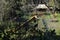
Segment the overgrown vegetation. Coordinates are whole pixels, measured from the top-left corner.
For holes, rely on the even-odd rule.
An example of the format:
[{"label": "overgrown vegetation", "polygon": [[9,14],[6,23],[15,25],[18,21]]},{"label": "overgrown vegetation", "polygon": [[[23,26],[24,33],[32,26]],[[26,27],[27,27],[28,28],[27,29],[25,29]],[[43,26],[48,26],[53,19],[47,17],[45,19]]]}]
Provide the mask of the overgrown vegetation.
[{"label": "overgrown vegetation", "polygon": [[[36,6],[29,5],[28,2],[30,0],[1,0],[2,5],[1,3],[2,7],[1,8],[3,9],[0,9],[1,11],[0,15],[1,13],[0,17],[1,16],[0,20],[1,18],[0,23],[0,40],[59,40],[60,37],[57,37],[56,32],[55,34],[55,30],[48,31],[44,31],[40,30],[37,28],[38,24],[37,21],[39,21],[35,18],[34,18],[30,20],[29,20],[32,15],[30,14],[32,11],[32,9]],[[35,0],[33,1],[37,2]]]}]

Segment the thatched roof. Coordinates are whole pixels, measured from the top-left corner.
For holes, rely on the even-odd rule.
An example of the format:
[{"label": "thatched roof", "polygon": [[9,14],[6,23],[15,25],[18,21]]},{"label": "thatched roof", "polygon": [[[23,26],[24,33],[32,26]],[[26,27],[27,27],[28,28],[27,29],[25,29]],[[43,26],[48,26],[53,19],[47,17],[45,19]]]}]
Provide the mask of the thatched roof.
[{"label": "thatched roof", "polygon": [[44,4],[39,4],[39,5],[34,8],[36,9],[47,9],[48,7]]}]

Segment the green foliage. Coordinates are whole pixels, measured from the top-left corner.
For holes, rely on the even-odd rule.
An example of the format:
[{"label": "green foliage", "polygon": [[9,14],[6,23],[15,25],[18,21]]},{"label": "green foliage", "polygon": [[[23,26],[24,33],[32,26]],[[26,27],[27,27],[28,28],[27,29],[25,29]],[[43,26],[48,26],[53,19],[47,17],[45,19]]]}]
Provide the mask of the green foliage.
[{"label": "green foliage", "polygon": [[[25,24],[24,23],[28,20],[30,19],[31,16],[30,15],[29,13],[31,12],[31,9],[33,9],[33,7],[30,5],[27,4],[29,2],[25,0],[4,0],[5,3],[5,7],[4,7],[5,9],[3,10],[4,11],[4,15],[2,17],[3,20],[0,22],[0,40],[56,40],[54,38],[56,34],[55,33],[54,29],[53,31],[43,32],[42,30],[40,30],[37,28],[38,24],[36,19],[34,19],[32,21],[30,21]],[[22,25],[23,23],[24,25]],[[27,15],[28,14],[28,15]],[[22,25],[22,26],[21,25]],[[46,35],[47,34],[47,35]],[[52,38],[51,38],[52,37]]]}]

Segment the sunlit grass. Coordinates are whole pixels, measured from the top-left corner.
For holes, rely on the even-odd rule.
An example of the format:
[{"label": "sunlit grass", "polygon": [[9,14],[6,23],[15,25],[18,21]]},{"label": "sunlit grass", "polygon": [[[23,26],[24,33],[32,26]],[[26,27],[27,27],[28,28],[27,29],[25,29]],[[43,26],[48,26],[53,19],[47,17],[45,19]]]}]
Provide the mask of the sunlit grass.
[{"label": "sunlit grass", "polygon": [[[52,24],[50,26],[53,25],[53,29],[52,27],[51,30],[55,29],[57,31],[55,31],[57,35],[60,35],[60,14],[58,13],[57,12],[57,16],[58,17],[54,18],[58,20],[58,22],[49,22],[49,24]],[[52,14],[48,15],[43,16],[47,19],[45,20],[52,20],[50,19],[55,17],[50,15],[52,15]],[[55,23],[55,24],[54,25],[54,23]],[[54,28],[54,26],[55,26],[55,27]],[[49,27],[49,28],[50,28],[51,27]]]},{"label": "sunlit grass", "polygon": [[[60,35],[60,14],[58,12],[56,19],[59,21],[55,23],[58,23],[58,27],[57,25],[56,28],[54,27],[56,31],[56,34],[59,35]],[[49,15],[47,15],[46,18],[49,19],[52,17]]]}]

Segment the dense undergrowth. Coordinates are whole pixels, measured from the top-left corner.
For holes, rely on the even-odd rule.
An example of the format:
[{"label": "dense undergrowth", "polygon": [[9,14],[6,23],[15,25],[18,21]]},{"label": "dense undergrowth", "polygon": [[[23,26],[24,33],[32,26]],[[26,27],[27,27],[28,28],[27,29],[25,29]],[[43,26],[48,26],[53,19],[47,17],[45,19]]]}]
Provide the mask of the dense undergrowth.
[{"label": "dense undergrowth", "polygon": [[[37,29],[38,23],[37,24],[37,19],[33,18],[33,19],[27,22],[26,21],[30,19],[31,15],[29,13],[33,12],[30,10],[35,7],[30,5],[28,7],[28,1],[22,0],[24,1],[18,0],[4,0],[3,3],[4,1],[3,5],[5,5],[1,8],[3,8],[1,15],[3,12],[4,16],[3,14],[2,19],[0,23],[0,40],[59,40],[60,38],[60,36],[57,36],[55,32],[55,29],[50,31],[44,31]],[[47,13],[47,15],[48,15],[48,14]],[[26,23],[25,24],[25,22],[26,22]],[[22,25],[22,26],[21,27],[21,25]]]}]

